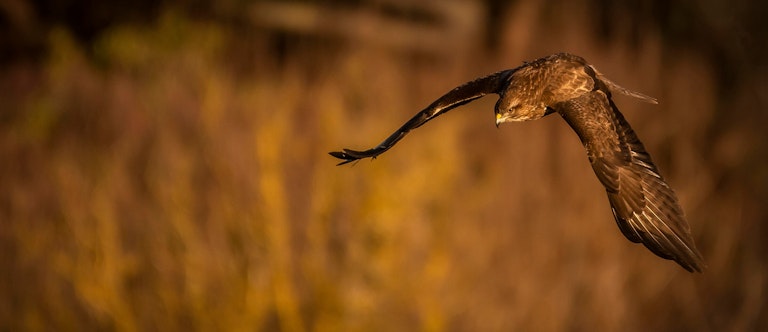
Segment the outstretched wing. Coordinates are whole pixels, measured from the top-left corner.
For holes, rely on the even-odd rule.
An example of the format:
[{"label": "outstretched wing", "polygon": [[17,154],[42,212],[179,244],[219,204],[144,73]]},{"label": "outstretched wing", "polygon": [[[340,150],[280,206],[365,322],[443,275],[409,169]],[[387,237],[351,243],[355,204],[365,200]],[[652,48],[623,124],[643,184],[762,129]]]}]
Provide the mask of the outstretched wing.
[{"label": "outstretched wing", "polygon": [[475,80],[464,84],[450,91],[435,101],[404,124],[395,132],[377,146],[369,150],[361,151],[346,149],[339,151],[330,152],[329,154],[335,157],[344,160],[337,165],[342,165],[357,160],[367,158],[374,158],[389,149],[407,134],[410,130],[415,129],[434,118],[452,109],[479,98],[485,95],[494,93],[498,94],[507,84],[508,78],[515,69],[498,72]]},{"label": "outstretched wing", "polygon": [[577,133],[585,147],[593,169],[606,190],[616,222],[624,235],[633,242],[642,243],[655,254],[663,258],[674,260],[687,270],[701,272],[704,267],[702,256],[696,248],[682,210],[674,193],[659,173],[643,145],[610,98],[608,94],[599,89],[568,101],[560,103],[554,107]]}]

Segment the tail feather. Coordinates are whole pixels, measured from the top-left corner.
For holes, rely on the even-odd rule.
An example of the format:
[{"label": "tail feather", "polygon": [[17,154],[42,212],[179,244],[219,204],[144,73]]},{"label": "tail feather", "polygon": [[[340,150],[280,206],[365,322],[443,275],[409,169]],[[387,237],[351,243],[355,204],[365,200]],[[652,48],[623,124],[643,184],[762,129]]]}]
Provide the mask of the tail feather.
[{"label": "tail feather", "polygon": [[620,93],[621,94],[639,99],[645,102],[653,104],[659,104],[656,98],[634,91],[625,88],[610,80],[601,73],[597,71],[594,67],[592,67],[595,72],[597,76],[608,88],[612,92]]}]

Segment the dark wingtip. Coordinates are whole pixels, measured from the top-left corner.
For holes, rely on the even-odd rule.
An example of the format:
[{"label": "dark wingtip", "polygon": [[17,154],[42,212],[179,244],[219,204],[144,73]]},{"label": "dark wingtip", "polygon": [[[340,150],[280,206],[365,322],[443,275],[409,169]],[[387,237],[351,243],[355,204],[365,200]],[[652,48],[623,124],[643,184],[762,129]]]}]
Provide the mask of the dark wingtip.
[{"label": "dark wingtip", "polygon": [[342,165],[359,160],[367,158],[371,158],[374,159],[386,149],[375,148],[368,150],[364,151],[360,151],[347,149],[343,149],[343,151],[338,151],[328,152],[332,156],[343,160],[345,160],[337,165]]},{"label": "dark wingtip", "polygon": [[[342,165],[358,160],[359,158],[354,157],[347,153],[348,152],[336,151],[329,152],[329,154],[336,158],[344,160],[336,165],[338,166]],[[345,149],[345,151],[349,151],[347,150]]]},{"label": "dark wingtip", "polygon": [[333,152],[329,152],[329,156],[330,155],[337,158],[342,159],[346,159],[346,156],[344,152],[338,151],[331,151]]},{"label": "dark wingtip", "polygon": [[700,262],[693,263],[685,262],[685,263],[678,261],[679,265],[680,265],[686,270],[691,273],[702,273],[707,269],[706,265]]},{"label": "dark wingtip", "polygon": [[691,258],[687,261],[683,260],[678,260],[678,263],[684,267],[687,270],[692,273],[696,272],[703,273],[708,267],[699,253],[695,251],[695,256]]}]

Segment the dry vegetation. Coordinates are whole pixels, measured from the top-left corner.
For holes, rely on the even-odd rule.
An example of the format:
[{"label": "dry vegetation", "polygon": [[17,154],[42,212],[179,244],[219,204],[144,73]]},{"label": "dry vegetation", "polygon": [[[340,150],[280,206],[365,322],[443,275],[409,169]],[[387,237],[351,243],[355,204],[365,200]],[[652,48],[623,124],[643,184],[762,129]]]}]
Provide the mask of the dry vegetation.
[{"label": "dry vegetation", "polygon": [[[124,25],[113,27],[87,48],[74,41],[66,29],[56,29],[48,35],[49,56],[41,63],[6,67],[0,75],[0,187],[0,330],[263,331],[503,331],[576,330],[623,331],[734,331],[766,329],[767,268],[765,256],[766,180],[764,132],[748,121],[731,121],[714,130],[730,110],[719,97],[711,68],[695,54],[665,49],[656,34],[648,33],[634,50],[620,42],[599,42],[577,24],[537,24],[538,6],[524,1],[510,10],[495,55],[480,53],[470,33],[453,54],[412,54],[391,45],[356,41],[329,46],[323,43],[301,43],[278,62],[269,48],[269,34],[240,37],[219,25],[186,18],[170,11],[150,26]],[[558,116],[494,129],[491,97],[454,111],[412,133],[399,145],[378,159],[338,168],[327,152],[343,147],[362,148],[375,144],[438,95],[471,78],[564,49],[584,56],[618,83],[660,98],[658,107],[619,97],[617,102],[680,197],[709,270],[694,275],[624,239],[614,222],[603,190],[594,177],[578,139]],[[731,105],[743,109],[750,107],[750,91]],[[548,14],[583,13],[585,9],[574,5]]]}]

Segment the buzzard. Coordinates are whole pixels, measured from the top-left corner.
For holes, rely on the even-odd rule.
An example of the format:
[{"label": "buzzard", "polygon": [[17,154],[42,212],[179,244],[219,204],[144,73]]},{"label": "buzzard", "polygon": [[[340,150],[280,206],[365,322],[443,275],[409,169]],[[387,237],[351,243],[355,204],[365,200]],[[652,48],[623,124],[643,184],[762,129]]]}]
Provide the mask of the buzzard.
[{"label": "buzzard", "polygon": [[452,109],[488,94],[498,94],[499,98],[495,106],[496,126],[504,122],[534,120],[556,112],[561,115],[576,133],[585,147],[591,165],[600,183],[605,187],[613,214],[621,231],[630,241],[643,244],[655,254],[663,258],[673,260],[690,272],[701,272],[705,266],[701,255],[694,243],[690,230],[676,196],[659,172],[644,147],[611,98],[613,92],[635,97],[653,104],[657,103],[654,98],[624,88],[609,80],[579,56],[566,53],[559,53],[530,62],[516,68],[497,72],[462,85],[442,96],[412,118],[376,147],[363,151],[344,149],[329,154],[342,160],[339,165],[365,158],[374,158],[391,148],[411,130]]}]

